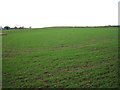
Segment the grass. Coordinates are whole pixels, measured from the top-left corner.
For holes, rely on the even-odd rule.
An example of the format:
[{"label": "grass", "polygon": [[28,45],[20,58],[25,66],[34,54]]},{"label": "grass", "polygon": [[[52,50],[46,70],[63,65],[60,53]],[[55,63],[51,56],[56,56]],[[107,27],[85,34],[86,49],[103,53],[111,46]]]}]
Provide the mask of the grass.
[{"label": "grass", "polygon": [[118,81],[118,28],[114,27],[107,27],[105,28],[49,28],[33,29],[11,30],[4,30],[3,32],[8,34],[6,36],[2,36],[3,40],[3,61],[2,59],[3,65],[3,88],[118,88],[120,87]]},{"label": "grass", "polygon": [[[0,35],[0,90],[2,87],[2,37]],[[2,33],[2,30],[0,30],[0,33]]]}]

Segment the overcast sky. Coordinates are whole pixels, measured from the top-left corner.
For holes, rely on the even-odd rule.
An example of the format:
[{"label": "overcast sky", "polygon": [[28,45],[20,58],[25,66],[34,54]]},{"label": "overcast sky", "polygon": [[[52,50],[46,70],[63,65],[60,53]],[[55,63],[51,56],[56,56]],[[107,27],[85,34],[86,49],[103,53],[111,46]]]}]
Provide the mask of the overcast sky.
[{"label": "overcast sky", "polygon": [[93,26],[112,25],[117,25],[118,23],[118,1],[120,0],[0,0],[0,26],[5,26],[7,25],[11,27],[18,26],[23,26],[27,27],[31,26],[34,28],[44,27],[55,26]]}]

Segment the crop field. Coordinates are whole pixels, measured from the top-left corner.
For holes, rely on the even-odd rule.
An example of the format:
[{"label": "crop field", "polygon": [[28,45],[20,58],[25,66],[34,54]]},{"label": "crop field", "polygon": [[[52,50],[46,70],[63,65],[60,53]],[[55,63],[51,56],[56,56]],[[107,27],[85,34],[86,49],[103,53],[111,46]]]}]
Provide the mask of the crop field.
[{"label": "crop field", "polygon": [[118,29],[117,27],[95,28],[81,28],[53,27],[48,27],[50,28],[27,29],[7,30],[3,30],[3,33],[7,34],[5,35],[0,37],[2,37],[2,58],[3,56],[2,63],[2,72],[3,88],[118,88],[120,87],[118,77]]}]

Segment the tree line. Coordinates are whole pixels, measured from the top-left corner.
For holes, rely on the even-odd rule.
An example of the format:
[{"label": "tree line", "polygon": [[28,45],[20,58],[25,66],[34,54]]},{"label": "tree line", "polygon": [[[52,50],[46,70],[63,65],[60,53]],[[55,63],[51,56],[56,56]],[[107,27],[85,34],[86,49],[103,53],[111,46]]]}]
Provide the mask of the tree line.
[{"label": "tree line", "polygon": [[[15,29],[26,29],[24,26],[20,27],[16,27],[16,26],[12,28],[8,26],[3,27],[5,28],[0,28],[4,30]],[[29,28],[31,28],[30,26]]]}]

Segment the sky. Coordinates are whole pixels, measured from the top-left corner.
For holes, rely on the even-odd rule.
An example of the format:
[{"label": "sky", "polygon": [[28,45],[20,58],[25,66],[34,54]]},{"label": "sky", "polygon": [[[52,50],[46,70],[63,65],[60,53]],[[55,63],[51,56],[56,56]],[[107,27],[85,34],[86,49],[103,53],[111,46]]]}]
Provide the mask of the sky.
[{"label": "sky", "polygon": [[36,28],[46,27],[57,26],[96,26],[113,25],[117,25],[118,23],[118,4],[119,0],[0,0],[0,26],[4,27],[5,26],[15,27],[15,26],[19,27],[20,26]]}]

